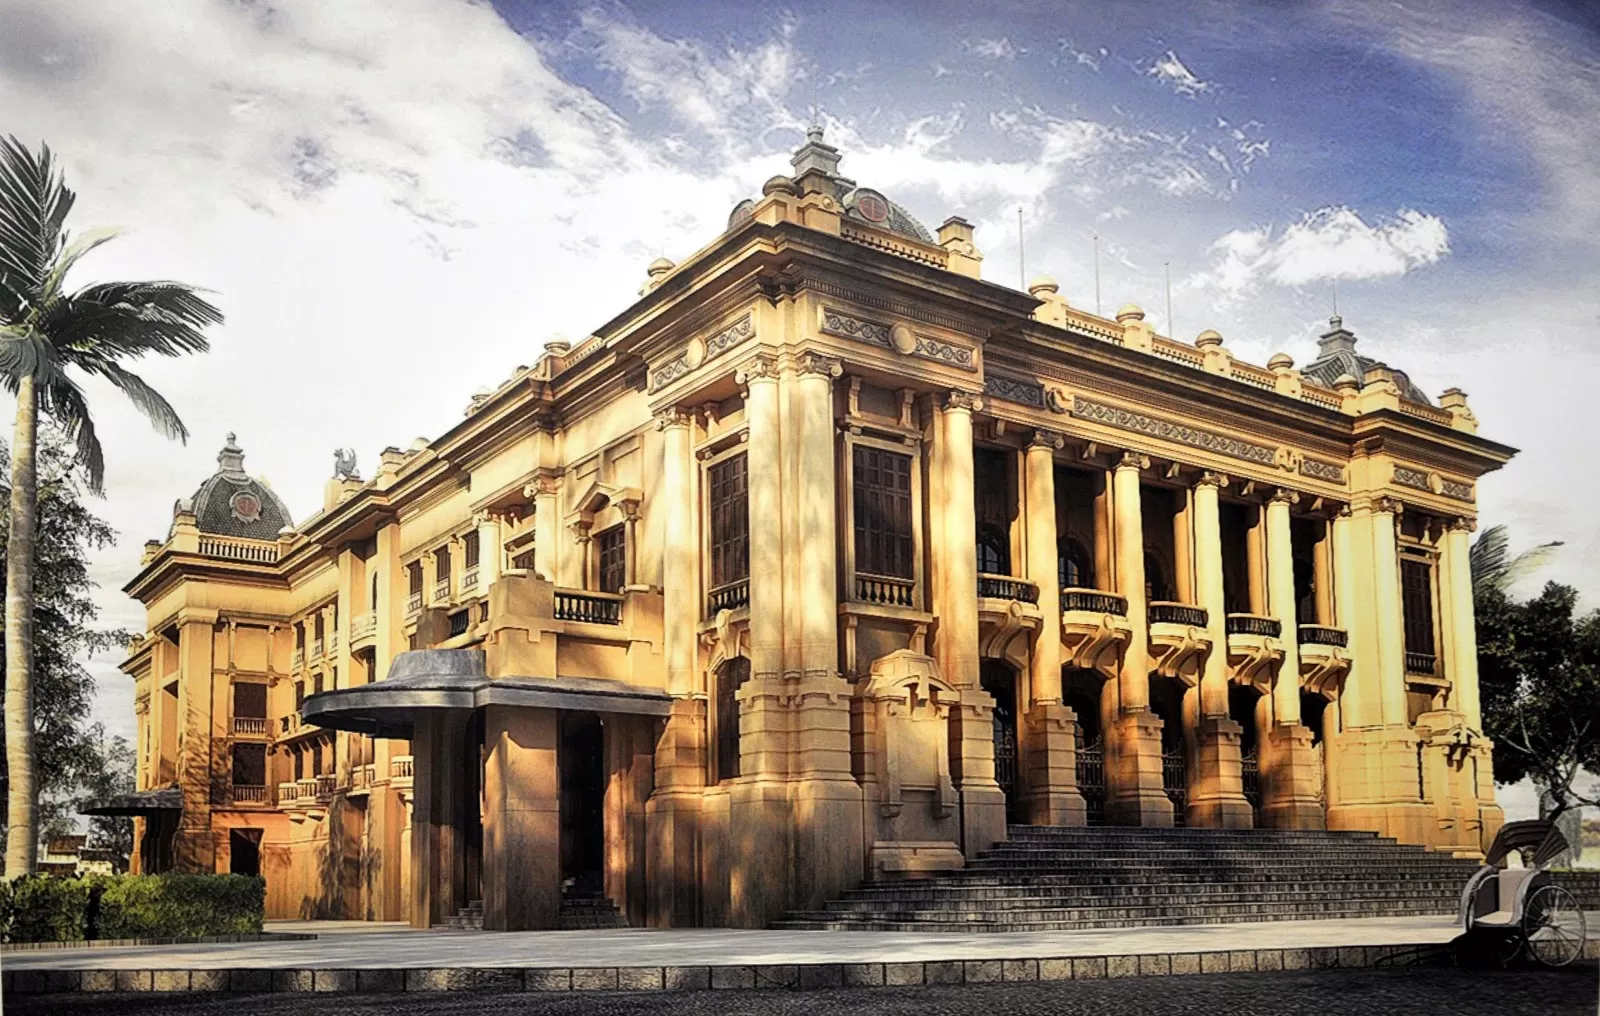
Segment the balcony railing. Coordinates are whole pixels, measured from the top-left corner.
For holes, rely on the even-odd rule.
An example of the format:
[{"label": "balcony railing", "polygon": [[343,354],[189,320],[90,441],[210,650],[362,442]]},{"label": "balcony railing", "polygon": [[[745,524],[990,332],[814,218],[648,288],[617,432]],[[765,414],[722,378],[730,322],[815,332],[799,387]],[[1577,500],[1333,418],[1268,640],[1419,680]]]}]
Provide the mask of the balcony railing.
[{"label": "balcony railing", "polygon": [[268,732],[268,720],[264,717],[235,716],[233,720],[233,731],[235,735],[248,736],[266,736]]},{"label": "balcony railing", "polygon": [[1256,636],[1270,638],[1277,638],[1281,636],[1282,625],[1279,619],[1251,614],[1231,613],[1226,616],[1226,631],[1228,635]]},{"label": "balcony railing", "polygon": [[374,635],[376,627],[376,615],[374,611],[369,611],[352,618],[350,628],[350,637],[352,642]]},{"label": "balcony railing", "polygon": [[622,600],[621,595],[557,589],[554,595],[554,616],[556,620],[611,625],[621,624]]},{"label": "balcony railing", "polygon": [[337,782],[335,774],[328,773],[315,776],[315,794],[318,799],[325,800],[334,794]]},{"label": "balcony railing", "polygon": [[370,764],[352,766],[350,771],[351,779],[351,790],[367,790],[374,781],[374,766]]},{"label": "balcony railing", "polygon": [[471,626],[471,609],[463,609],[451,614],[448,619],[449,623],[448,637],[453,638],[466,634]]},{"label": "balcony railing", "polygon": [[444,603],[449,601],[451,594],[451,582],[448,576],[435,582],[433,589],[433,601],[436,603]]},{"label": "balcony railing", "polygon": [[339,636],[336,630],[329,634],[326,645],[326,652],[330,655],[337,654],[339,646]]},{"label": "balcony railing", "polygon": [[283,734],[291,734],[297,732],[300,728],[302,724],[301,715],[298,710],[280,719],[280,732]]},{"label": "balcony railing", "polygon": [[317,787],[316,777],[304,777],[295,782],[295,800],[300,803],[309,803],[315,800]]},{"label": "balcony railing", "polygon": [[294,781],[288,781],[277,784],[277,798],[280,806],[290,806],[295,802],[298,796],[298,784]]},{"label": "balcony railing", "polygon": [[1348,634],[1344,629],[1319,625],[1300,625],[1299,630],[1299,640],[1301,644],[1334,646],[1342,648],[1348,648]]},{"label": "balcony railing", "polygon": [[389,777],[391,782],[403,786],[410,786],[414,778],[413,763],[413,755],[391,757],[389,768]]},{"label": "balcony railing", "polygon": [[305,659],[305,654],[303,649],[297,647],[292,654],[292,670],[299,671],[304,667]]},{"label": "balcony railing", "polygon": [[322,639],[315,639],[311,642],[309,658],[314,661],[319,659],[323,656],[324,650],[324,643]]},{"label": "balcony railing", "polygon": [[876,575],[858,572],[855,576],[855,599],[862,602],[901,607],[913,607],[914,581],[911,579]]},{"label": "balcony railing", "polygon": [[464,569],[461,576],[460,585],[460,591],[464,594],[477,590],[479,579],[479,566],[471,566]]},{"label": "balcony railing", "polygon": [[1208,622],[1208,614],[1205,608],[1192,605],[1167,601],[1151,601],[1148,606],[1148,620],[1151,624],[1166,623],[1200,627],[1205,627]]},{"label": "balcony railing", "polygon": [[418,591],[409,594],[406,603],[406,613],[408,616],[416,614],[420,612],[422,608],[422,593]]},{"label": "balcony railing", "polygon": [[1433,676],[1437,676],[1437,658],[1434,654],[1406,651],[1405,656],[1406,673],[1411,674]]},{"label": "balcony railing", "polygon": [[715,587],[710,592],[708,598],[708,614],[714,615],[722,609],[736,610],[749,605],[749,579],[744,578]]},{"label": "balcony railing", "polygon": [[1001,599],[1010,600],[1036,605],[1038,601],[1038,588],[1034,583],[1014,577],[979,573],[977,581],[977,594],[979,598]]},{"label": "balcony railing", "polygon": [[279,556],[279,548],[277,542],[211,535],[200,535],[198,543],[198,551],[201,555],[245,562],[269,564],[276,563]]},{"label": "balcony railing", "polygon": [[1127,616],[1127,599],[1120,595],[1097,590],[1069,587],[1061,590],[1061,611],[1083,611],[1120,616]]},{"label": "balcony railing", "polygon": [[251,785],[233,784],[231,788],[232,801],[236,804],[265,804],[270,803],[268,795],[269,788],[263,785]]}]

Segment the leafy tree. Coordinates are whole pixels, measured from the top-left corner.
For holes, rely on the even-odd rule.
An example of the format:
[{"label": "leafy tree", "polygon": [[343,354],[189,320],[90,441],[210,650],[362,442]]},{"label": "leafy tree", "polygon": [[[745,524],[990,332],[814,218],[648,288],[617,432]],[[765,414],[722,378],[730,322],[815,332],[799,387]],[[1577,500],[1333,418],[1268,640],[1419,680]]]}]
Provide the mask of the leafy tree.
[{"label": "leafy tree", "polygon": [[[71,832],[82,798],[132,790],[132,752],[121,738],[106,739],[100,724],[89,724],[96,682],[83,663],[92,653],[125,648],[132,633],[95,627],[98,611],[91,597],[95,586],[89,574],[88,555],[115,542],[115,531],[85,505],[72,450],[55,430],[48,427],[39,446],[38,535],[35,547],[37,576],[33,615],[34,657],[35,750],[40,776],[39,829],[46,837]],[[3,475],[9,474],[9,449],[0,441],[0,516],[6,514],[10,491]],[[97,836],[131,840],[131,822],[123,834],[111,818],[93,823]],[[0,559],[9,563],[9,526],[0,527]],[[0,761],[0,784],[10,785],[9,752]]]},{"label": "leafy tree", "polygon": [[1547,544],[1512,558],[1503,526],[1487,529],[1471,549],[1478,642],[1480,696],[1485,732],[1495,743],[1496,779],[1506,784],[1529,778],[1542,795],[1548,795],[1555,815],[1582,805],[1600,805],[1600,798],[1578,788],[1580,773],[1600,769],[1600,610],[1579,616],[1575,588],[1549,582],[1538,596],[1520,602],[1511,598],[1509,585],[1532,571],[1555,544]]},{"label": "leafy tree", "polygon": [[188,431],[165,398],[121,364],[150,354],[172,356],[205,351],[209,347],[201,329],[221,322],[222,314],[189,286],[172,282],[123,282],[95,284],[69,292],[65,277],[82,257],[113,237],[109,232],[92,233],[71,242],[63,226],[75,200],[46,145],[36,155],[14,137],[0,138],[0,383],[16,397],[6,583],[6,655],[5,728],[8,774],[8,831],[5,871],[12,876],[36,868],[40,776],[35,757],[35,583],[50,581],[35,574],[38,483],[38,421],[41,410],[74,444],[87,487],[98,494],[105,466],[85,395],[68,370],[99,377],[121,390],[165,436],[185,439]]}]

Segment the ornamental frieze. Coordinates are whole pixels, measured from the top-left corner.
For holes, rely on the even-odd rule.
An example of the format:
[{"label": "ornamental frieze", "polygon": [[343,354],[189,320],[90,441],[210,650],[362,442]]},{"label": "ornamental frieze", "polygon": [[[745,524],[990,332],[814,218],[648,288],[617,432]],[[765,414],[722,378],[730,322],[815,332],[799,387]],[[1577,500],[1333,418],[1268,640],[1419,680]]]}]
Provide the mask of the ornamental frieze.
[{"label": "ornamental frieze", "polygon": [[697,337],[691,338],[681,353],[651,373],[647,391],[652,394],[665,387],[706,362],[739,345],[754,335],[754,326],[752,316],[747,313],[740,318],[708,339]]},{"label": "ornamental frieze", "polygon": [[1470,502],[1474,499],[1474,489],[1472,484],[1468,482],[1444,479],[1441,485],[1441,493],[1449,497]]},{"label": "ornamental frieze", "polygon": [[1424,491],[1433,492],[1433,488],[1429,481],[1429,475],[1423,471],[1402,466],[1396,465],[1393,470],[1393,479],[1396,484]]},{"label": "ornamental frieze", "polygon": [[1152,436],[1260,464],[1276,465],[1277,453],[1276,448],[1256,444],[1239,439],[1194,428],[1187,425],[1091,401],[1075,395],[1072,407],[1074,417]]},{"label": "ornamental frieze", "polygon": [[1310,458],[1303,458],[1300,463],[1300,474],[1313,478],[1341,484],[1345,482],[1344,468],[1336,464]]},{"label": "ornamental frieze", "polygon": [[999,374],[986,374],[984,381],[984,394],[991,397],[1038,408],[1045,408],[1045,387],[1036,381]]},{"label": "ornamental frieze", "polygon": [[830,307],[822,307],[820,315],[820,332],[867,343],[904,355],[921,357],[950,365],[966,371],[977,371],[975,351],[970,347],[916,334],[905,324],[889,325],[857,317]]}]

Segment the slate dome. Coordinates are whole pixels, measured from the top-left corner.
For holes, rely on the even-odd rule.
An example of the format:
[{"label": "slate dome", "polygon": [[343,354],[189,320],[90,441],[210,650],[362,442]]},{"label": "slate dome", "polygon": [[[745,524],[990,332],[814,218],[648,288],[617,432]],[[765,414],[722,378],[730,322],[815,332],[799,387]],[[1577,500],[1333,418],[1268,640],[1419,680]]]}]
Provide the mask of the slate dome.
[{"label": "slate dome", "polygon": [[218,471],[200,485],[190,500],[198,529],[203,533],[268,541],[277,541],[280,530],[292,526],[292,517],[282,499],[265,484],[244,472],[242,451],[233,433],[229,433],[225,444],[218,456]]}]

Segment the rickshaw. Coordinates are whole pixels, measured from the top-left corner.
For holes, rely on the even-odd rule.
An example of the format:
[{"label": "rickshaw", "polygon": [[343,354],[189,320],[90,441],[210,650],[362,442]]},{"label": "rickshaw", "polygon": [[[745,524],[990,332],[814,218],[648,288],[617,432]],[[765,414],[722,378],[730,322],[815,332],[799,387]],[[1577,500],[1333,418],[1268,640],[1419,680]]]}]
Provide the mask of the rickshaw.
[{"label": "rickshaw", "polygon": [[[1486,855],[1484,864],[1470,877],[1461,895],[1459,916],[1468,943],[1478,946],[1504,966],[1524,954],[1547,967],[1563,967],[1582,955],[1586,931],[1584,914],[1574,894],[1554,881],[1547,866],[1570,847],[1551,819],[1511,822],[1502,826]],[[1521,856],[1524,867],[1511,867],[1508,863],[1513,852]]]}]

